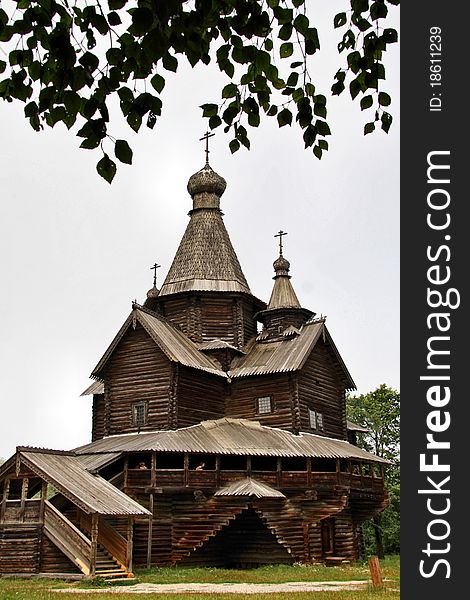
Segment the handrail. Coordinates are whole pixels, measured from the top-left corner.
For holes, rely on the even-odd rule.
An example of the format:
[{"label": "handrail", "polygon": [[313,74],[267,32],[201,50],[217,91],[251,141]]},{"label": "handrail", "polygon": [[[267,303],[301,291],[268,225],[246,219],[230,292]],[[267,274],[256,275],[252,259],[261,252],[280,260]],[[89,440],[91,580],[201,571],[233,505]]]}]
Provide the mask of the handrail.
[{"label": "handrail", "polygon": [[[127,570],[128,566],[127,541],[124,537],[101,517],[99,520],[98,533],[98,543],[106,549],[119,564]],[[82,513],[80,516],[80,524],[85,530],[90,531],[91,529],[91,520],[89,515]]]},{"label": "handrail", "polygon": [[44,532],[54,543],[85,575],[89,575],[91,571],[90,559],[91,555],[91,541],[59,511],[47,500],[45,500],[44,523]]}]

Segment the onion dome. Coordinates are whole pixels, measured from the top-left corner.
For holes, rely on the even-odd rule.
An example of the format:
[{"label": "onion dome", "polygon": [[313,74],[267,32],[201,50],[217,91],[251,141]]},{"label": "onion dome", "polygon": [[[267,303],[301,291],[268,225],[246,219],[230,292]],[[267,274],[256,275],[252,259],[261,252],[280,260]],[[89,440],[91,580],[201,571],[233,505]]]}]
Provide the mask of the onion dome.
[{"label": "onion dome", "polygon": [[197,194],[203,193],[216,194],[219,198],[224,193],[227,184],[225,179],[219,175],[212,169],[207,162],[204,167],[196,173],[191,176],[188,182],[187,188],[190,195],[193,197]]},{"label": "onion dome", "polygon": [[159,289],[154,285],[147,293],[147,298],[149,299],[158,297],[159,293]]},{"label": "onion dome", "polygon": [[219,208],[220,204],[220,198],[223,194],[226,188],[227,184],[225,179],[219,175],[210,167],[209,163],[206,162],[205,166],[200,170],[191,176],[188,182],[187,188],[189,193],[193,199],[193,209],[204,208]]},{"label": "onion dome", "polygon": [[290,268],[290,264],[288,260],[284,258],[281,253],[281,255],[274,261],[273,266],[276,274],[275,277],[286,276],[290,276],[288,275]]},{"label": "onion dome", "polygon": [[281,254],[274,262],[273,265],[275,272],[274,278],[275,282],[272,292],[270,300],[268,304],[268,309],[287,308],[300,308],[301,306],[290,281],[291,278],[289,274],[290,264],[288,260]]}]

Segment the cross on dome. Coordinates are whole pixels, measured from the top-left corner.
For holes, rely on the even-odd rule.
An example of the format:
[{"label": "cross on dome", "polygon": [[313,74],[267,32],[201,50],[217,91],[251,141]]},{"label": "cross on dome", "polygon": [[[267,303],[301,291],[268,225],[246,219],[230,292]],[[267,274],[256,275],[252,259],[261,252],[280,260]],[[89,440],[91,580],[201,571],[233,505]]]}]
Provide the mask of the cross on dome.
[{"label": "cross on dome", "polygon": [[206,131],[205,135],[198,141],[203,141],[204,139],[206,143],[205,145],[206,161],[206,165],[210,164],[209,163],[209,152],[210,154],[209,147],[209,138],[215,136],[215,133],[209,133],[209,131]]}]

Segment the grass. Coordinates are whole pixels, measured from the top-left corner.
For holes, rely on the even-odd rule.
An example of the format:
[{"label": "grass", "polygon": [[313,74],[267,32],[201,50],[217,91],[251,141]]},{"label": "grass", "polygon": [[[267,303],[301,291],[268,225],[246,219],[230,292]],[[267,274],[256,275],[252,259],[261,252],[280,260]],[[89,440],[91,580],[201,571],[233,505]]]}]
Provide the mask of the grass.
[{"label": "grass", "polygon": [[[340,591],[258,594],[244,594],[230,595],[218,593],[206,594],[138,594],[126,593],[125,586],[120,593],[98,592],[102,585],[97,586],[97,593],[85,596],[71,592],[55,593],[53,589],[93,588],[93,581],[69,582],[44,579],[18,579],[0,578],[0,600],[229,600],[300,600],[311,600],[314,593],[316,600],[399,600],[399,557],[390,557],[381,562],[383,578],[387,579],[387,589],[383,590],[364,589],[355,591]],[[248,570],[233,570],[206,568],[165,568],[149,570],[136,571],[137,583],[281,583],[291,581],[338,581],[357,580],[366,581],[370,579],[367,563],[357,563],[338,567],[306,566],[288,566],[280,565]]]}]

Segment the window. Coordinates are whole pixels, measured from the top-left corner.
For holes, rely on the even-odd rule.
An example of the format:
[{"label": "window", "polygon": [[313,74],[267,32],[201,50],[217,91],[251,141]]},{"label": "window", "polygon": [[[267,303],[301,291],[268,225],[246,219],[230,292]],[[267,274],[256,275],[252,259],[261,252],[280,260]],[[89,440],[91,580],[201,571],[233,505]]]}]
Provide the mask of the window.
[{"label": "window", "polygon": [[323,414],[311,409],[309,409],[309,423],[311,428],[314,429],[323,431],[324,427]]},{"label": "window", "polygon": [[257,398],[257,412],[260,414],[267,414],[272,412],[273,411],[272,404],[272,398],[268,396],[269,397],[263,397]]},{"label": "window", "polygon": [[132,405],[132,420],[134,425],[140,427],[146,424],[147,420],[147,402],[137,402]]}]

